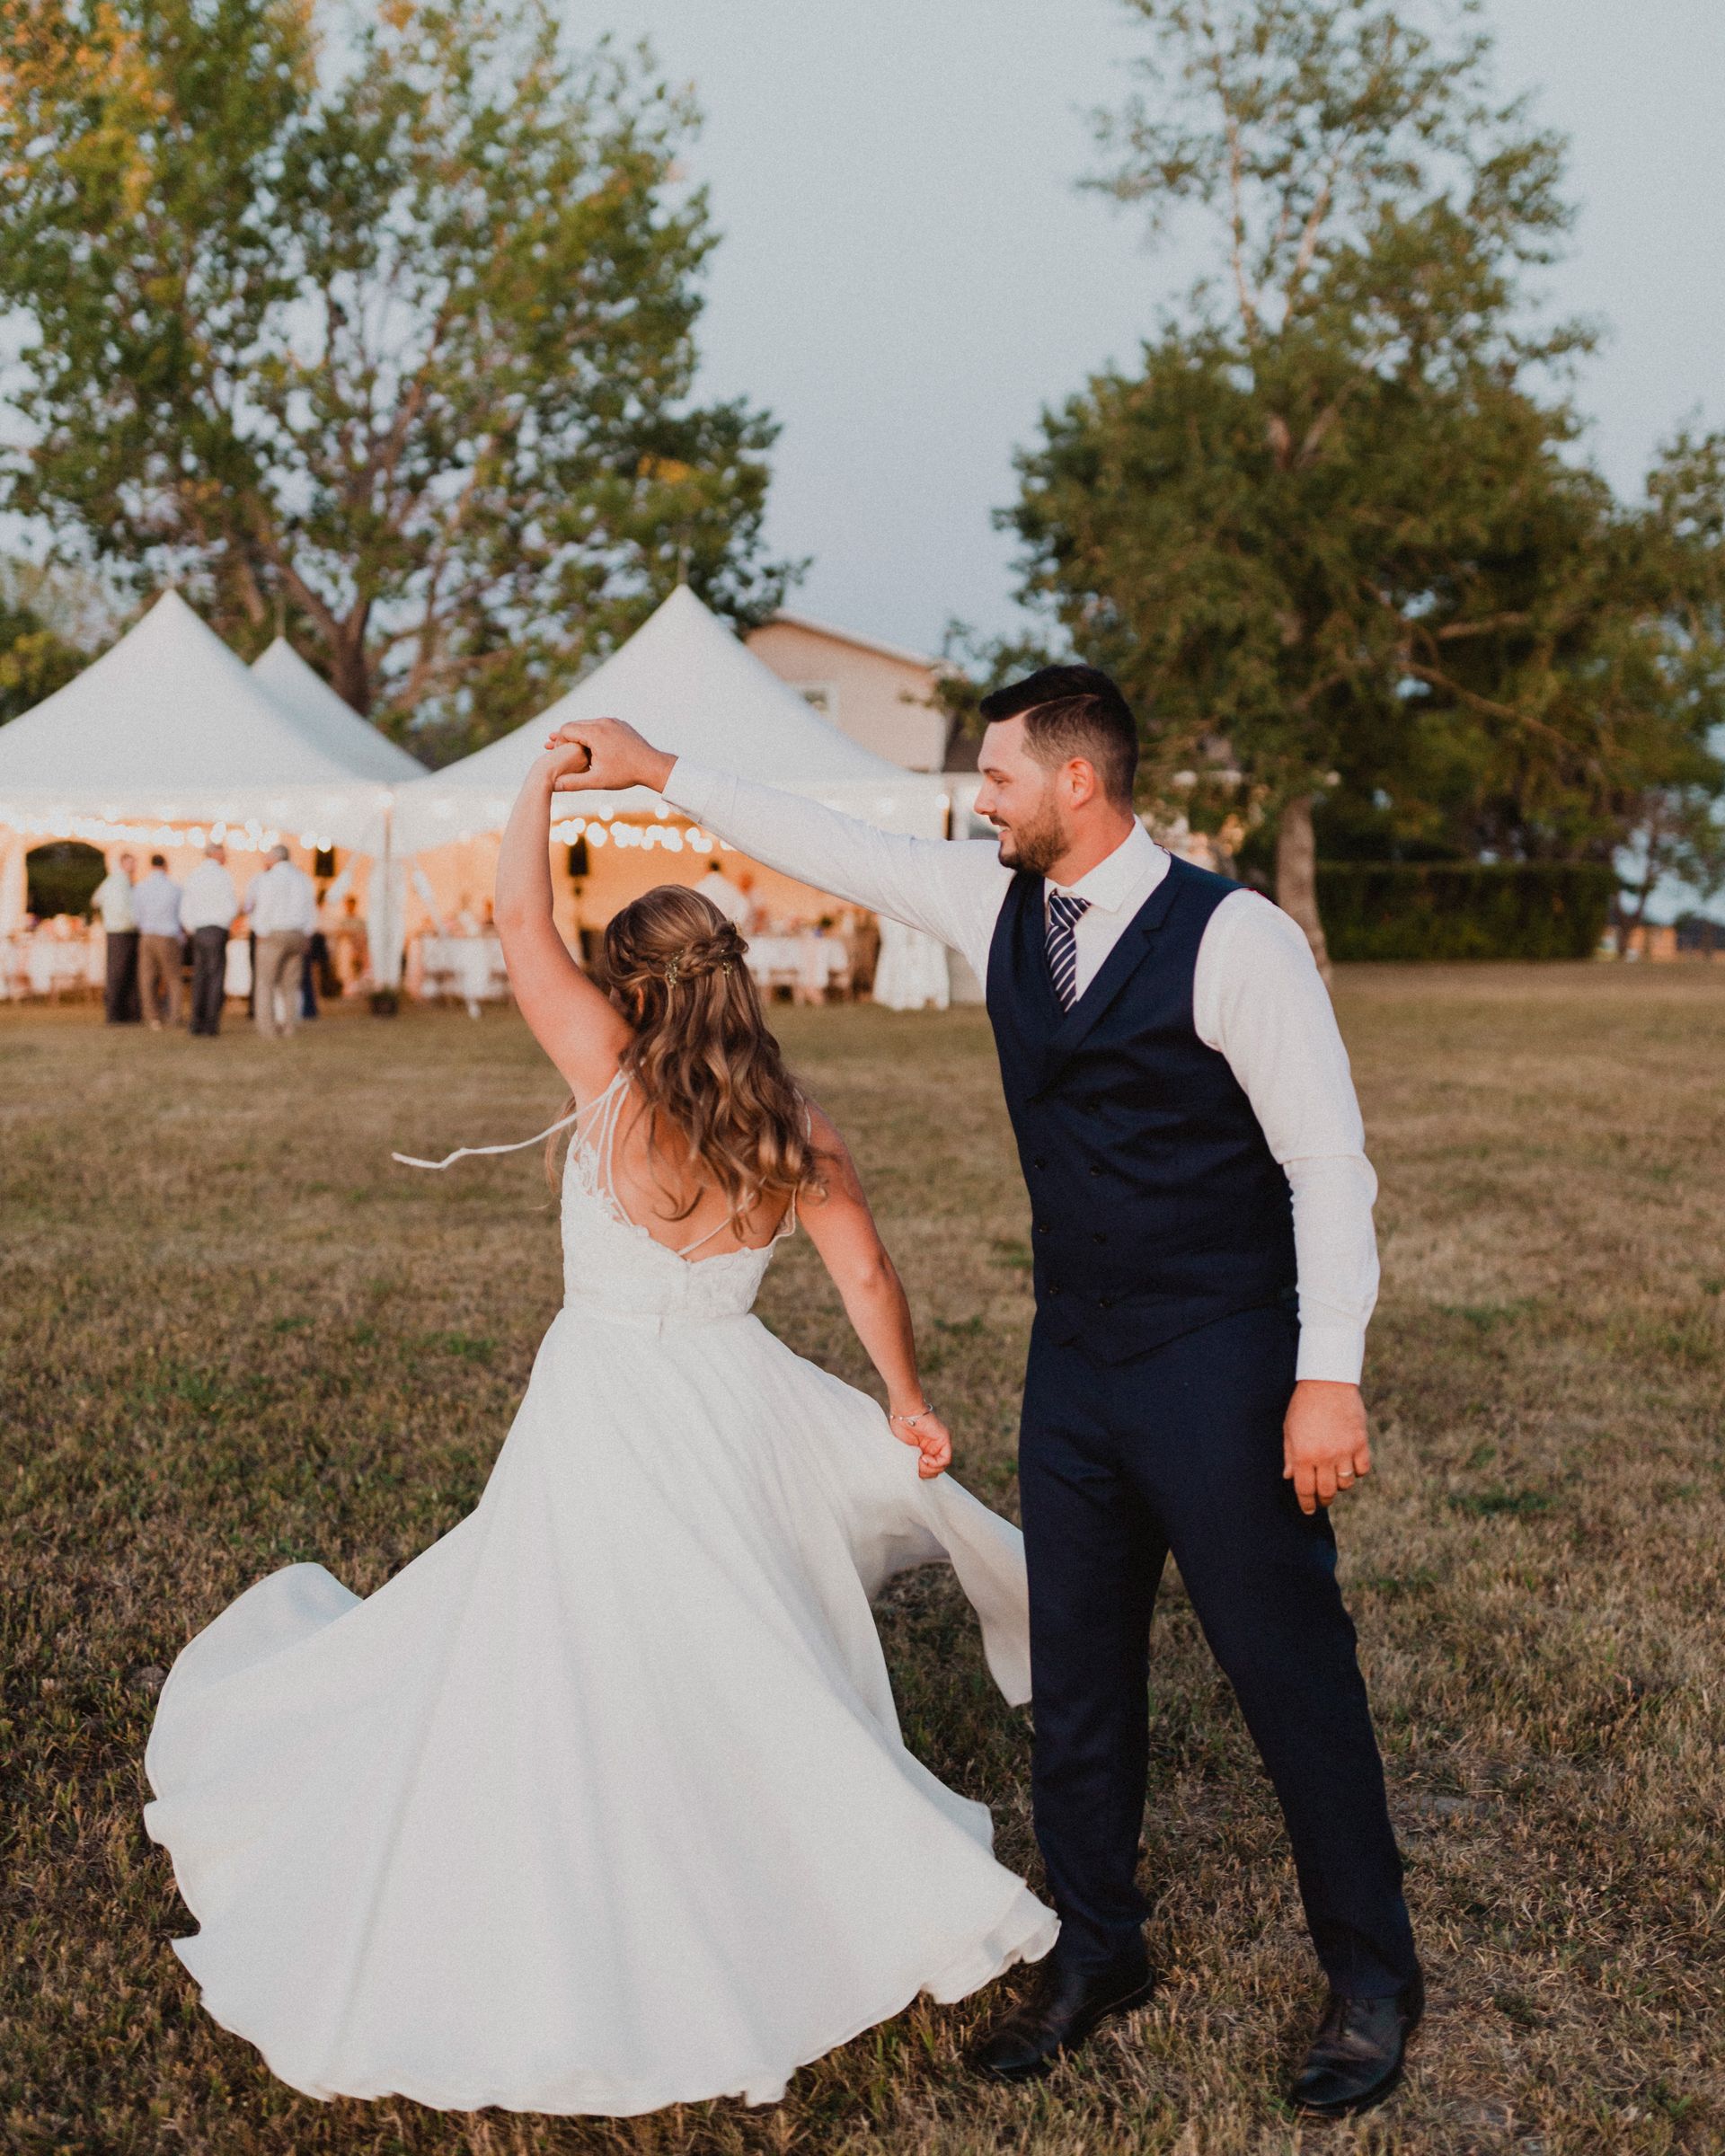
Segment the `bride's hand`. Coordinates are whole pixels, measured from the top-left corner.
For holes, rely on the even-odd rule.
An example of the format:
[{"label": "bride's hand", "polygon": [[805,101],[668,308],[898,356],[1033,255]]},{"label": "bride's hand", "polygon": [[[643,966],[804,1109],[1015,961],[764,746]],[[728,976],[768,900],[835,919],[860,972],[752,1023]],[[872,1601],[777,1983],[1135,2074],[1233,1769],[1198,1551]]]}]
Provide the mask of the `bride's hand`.
[{"label": "bride's hand", "polygon": [[925,1480],[936,1478],[950,1467],[952,1455],[952,1441],[947,1427],[931,1409],[916,1415],[914,1422],[894,1416],[889,1417],[889,1427],[899,1441],[919,1451],[920,1456],[918,1466],[919,1476]]},{"label": "bride's hand", "polygon": [[562,742],[554,738],[537,761],[536,770],[542,783],[548,780],[553,791],[566,790],[585,783],[585,774],[590,766],[590,753],[585,745],[577,741]]}]

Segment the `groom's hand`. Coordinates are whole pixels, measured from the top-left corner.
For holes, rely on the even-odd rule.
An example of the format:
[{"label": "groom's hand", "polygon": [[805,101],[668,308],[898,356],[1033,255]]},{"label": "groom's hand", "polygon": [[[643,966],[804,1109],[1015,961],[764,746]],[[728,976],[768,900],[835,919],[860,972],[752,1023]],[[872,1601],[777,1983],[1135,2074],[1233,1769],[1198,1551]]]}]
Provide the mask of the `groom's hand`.
[{"label": "groom's hand", "polygon": [[1369,1472],[1371,1464],[1367,1415],[1358,1386],[1349,1383],[1307,1378],[1296,1383],[1284,1421],[1284,1479],[1292,1480],[1302,1511],[1311,1515]]},{"label": "groom's hand", "polygon": [[567,722],[547,738],[547,750],[578,747],[587,751],[587,763],[580,768],[564,770],[554,782],[557,791],[622,791],[636,784],[660,791],[668,780],[676,759],[654,748],[634,729],[620,720],[606,716],[597,720]]}]

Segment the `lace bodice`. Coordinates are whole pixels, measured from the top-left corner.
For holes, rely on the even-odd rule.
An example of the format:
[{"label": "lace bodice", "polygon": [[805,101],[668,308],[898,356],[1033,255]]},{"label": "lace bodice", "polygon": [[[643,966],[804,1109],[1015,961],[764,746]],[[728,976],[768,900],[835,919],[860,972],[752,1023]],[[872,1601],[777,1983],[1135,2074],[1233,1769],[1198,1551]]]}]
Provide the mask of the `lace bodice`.
[{"label": "lace bodice", "polygon": [[621,1072],[612,1084],[576,1118],[562,1182],[562,1236],[566,1300],[632,1315],[697,1321],[746,1314],[751,1310],[778,1241],[795,1229],[794,1206],[778,1233],[767,1245],[711,1255],[680,1254],[630,1219],[615,1193],[611,1162],[619,1117],[627,1096],[627,1077]]}]

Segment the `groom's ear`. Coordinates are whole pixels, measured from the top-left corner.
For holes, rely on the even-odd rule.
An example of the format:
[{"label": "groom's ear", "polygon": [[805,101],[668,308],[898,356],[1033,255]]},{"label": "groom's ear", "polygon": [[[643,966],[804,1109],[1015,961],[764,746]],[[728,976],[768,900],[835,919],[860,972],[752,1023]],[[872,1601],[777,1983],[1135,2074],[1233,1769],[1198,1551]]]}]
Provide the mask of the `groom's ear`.
[{"label": "groom's ear", "polygon": [[1081,809],[1105,791],[1094,763],[1085,757],[1069,757],[1061,767],[1058,774],[1069,806]]}]

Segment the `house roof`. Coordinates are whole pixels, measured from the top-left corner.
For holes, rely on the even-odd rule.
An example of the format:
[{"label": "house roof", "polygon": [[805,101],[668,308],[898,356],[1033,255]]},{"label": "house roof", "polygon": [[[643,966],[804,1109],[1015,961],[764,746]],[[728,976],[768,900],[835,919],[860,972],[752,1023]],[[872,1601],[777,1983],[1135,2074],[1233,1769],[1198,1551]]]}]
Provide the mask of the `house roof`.
[{"label": "house roof", "polygon": [[780,610],[763,627],[782,624],[937,674],[948,669],[946,661],[827,624],[807,616]]}]

